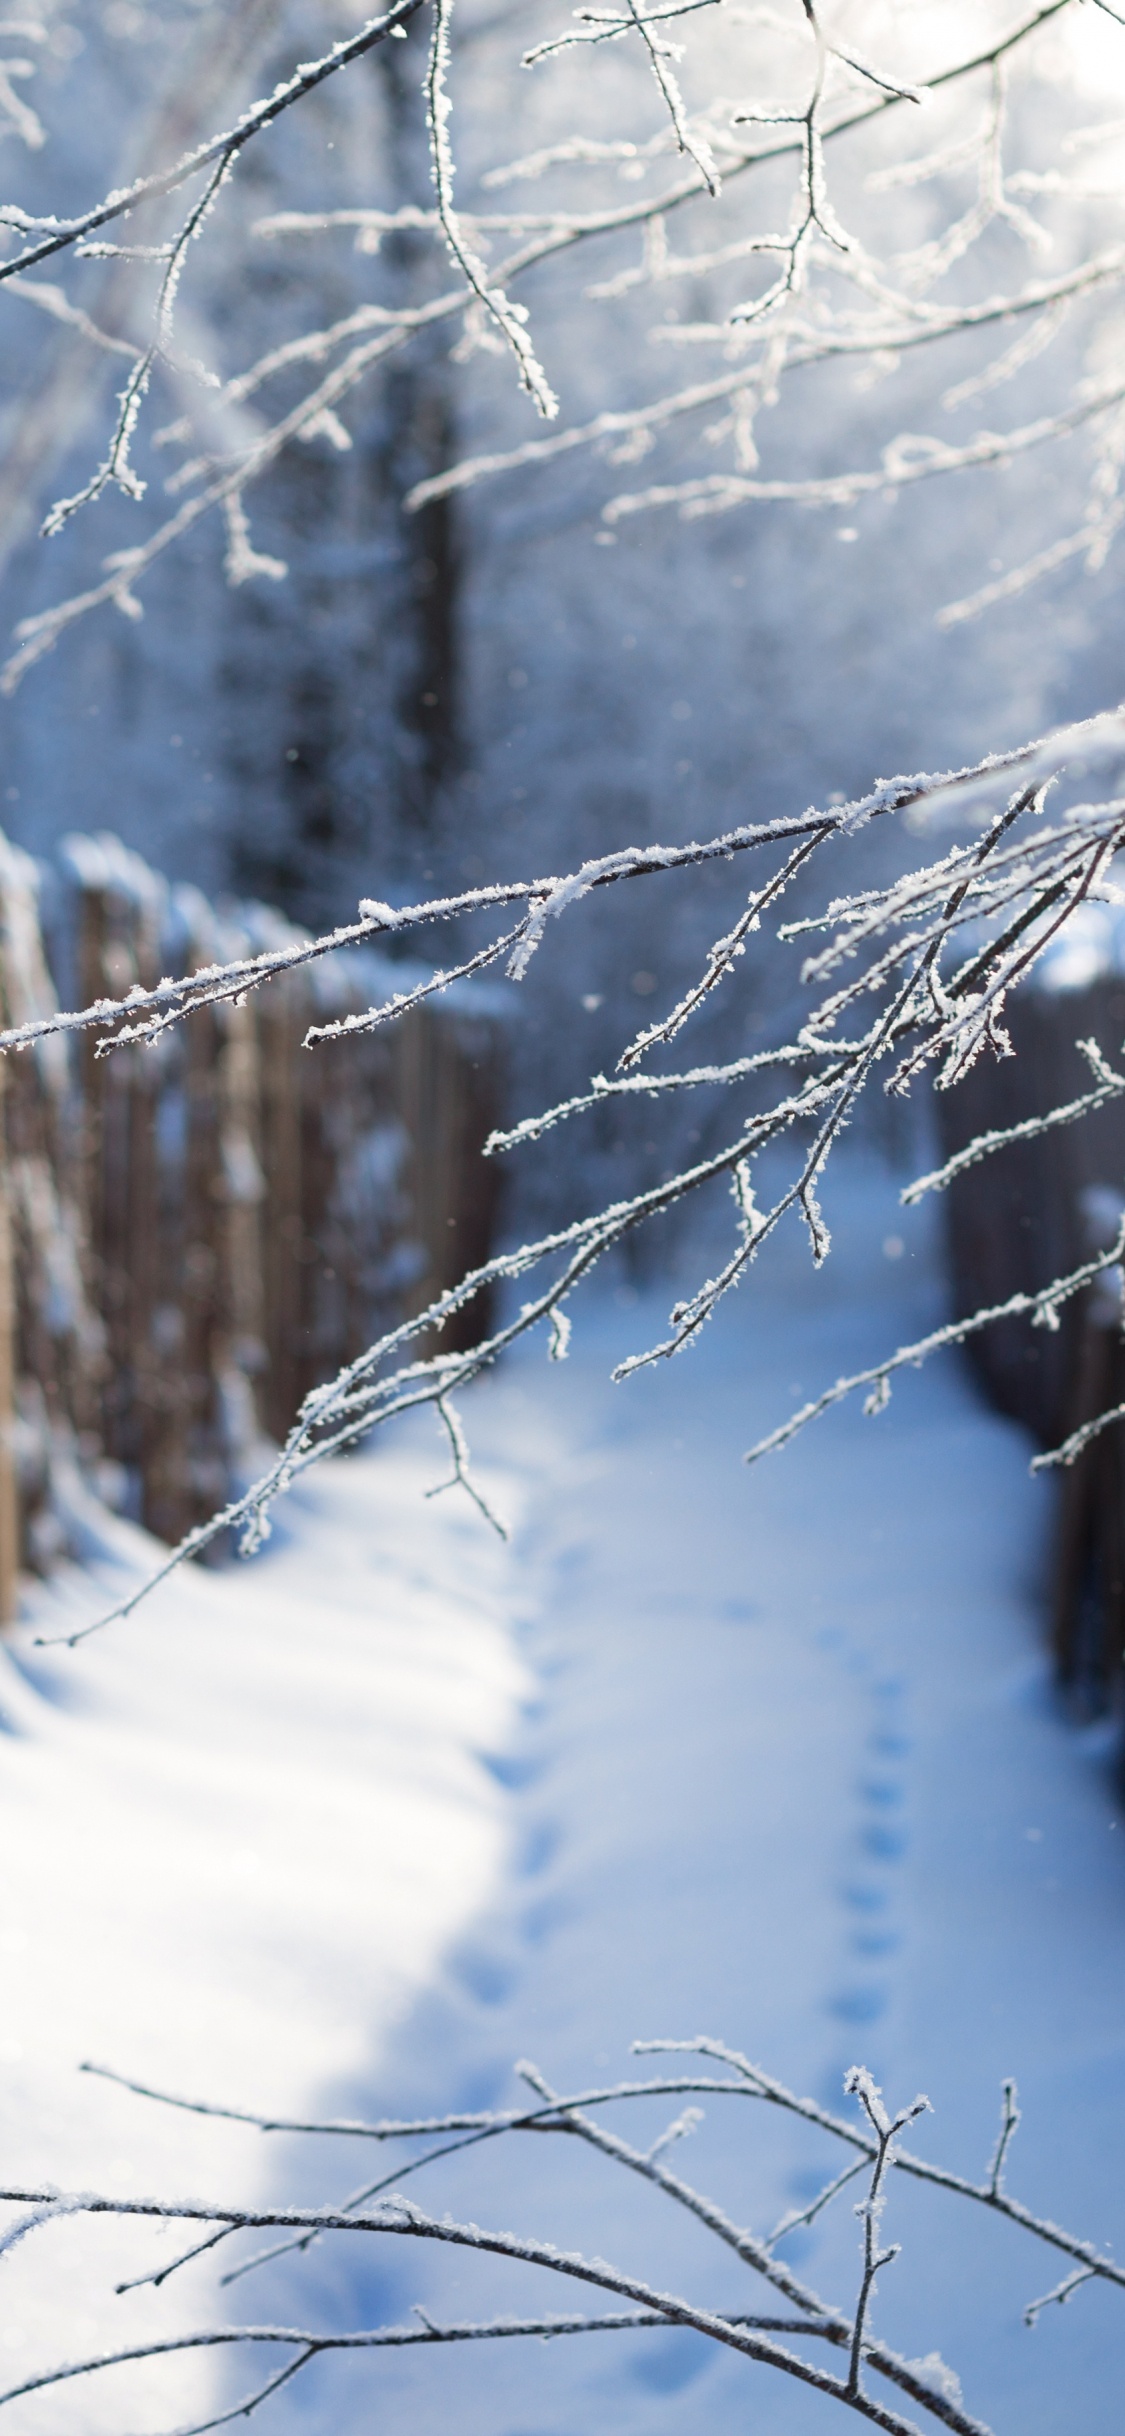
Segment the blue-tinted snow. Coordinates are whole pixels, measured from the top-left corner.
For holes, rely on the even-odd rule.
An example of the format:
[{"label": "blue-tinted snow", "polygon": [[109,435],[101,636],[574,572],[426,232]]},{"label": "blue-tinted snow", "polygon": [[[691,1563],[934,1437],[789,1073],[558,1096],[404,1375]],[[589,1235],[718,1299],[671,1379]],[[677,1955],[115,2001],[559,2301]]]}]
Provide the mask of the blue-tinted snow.
[{"label": "blue-tinted snow", "polygon": [[[846,1408],[752,1473],[739,1452],[809,1390],[929,1324],[940,1303],[923,1217],[900,1212],[891,1181],[854,1166],[825,1198],[838,1249],[816,1281],[795,1236],[687,1358],[614,1390],[609,1363],[658,1332],[671,1292],[606,1286],[578,1308],[571,1359],[560,1371],[529,1351],[474,1396],[467,1417],[490,1492],[518,1523],[510,1555],[450,1505],[419,1500],[441,1457],[426,1434],[335,1468],[305,1488],[264,1559],[242,1575],[181,1586],[145,1618],[7,1683],[0,1806],[8,1852],[3,1911],[16,1927],[5,2026],[25,2050],[6,2065],[11,2166],[79,2181],[333,2200],[365,2177],[364,2151],[207,2130],[72,2077],[82,2052],[218,2099],[377,2114],[513,2101],[512,2061],[529,2054],[561,2089],[629,2074],[632,2037],[713,2032],[835,2108],[849,2064],[867,2062],[896,2103],[926,2089],[936,2109],[913,2136],[924,2153],[980,2176],[996,2134],[1001,2076],[1015,2074],[1024,2110],[1008,2178],[1018,2196],[1120,2253],[1125,2227],[1125,1828],[1106,1734],[1068,1724],[1056,1708],[1041,1644],[1049,1485],[1031,1480],[1020,1435],[982,1410],[953,1358],[907,1379],[876,1423]],[[675,2332],[332,2364],[275,2405],[274,2426],[482,2436],[813,2430],[830,2406]],[[1062,2269],[1018,2232],[898,2179],[885,2226],[904,2254],[881,2278],[876,2325],[915,2358],[939,2350],[997,2436],[1114,2429],[1125,2362],[1125,2303],[1089,2289],[1027,2334],[1019,2313]],[[657,2196],[569,2143],[534,2140],[438,2166],[411,2186],[422,2204],[584,2247],[701,2301],[754,2306],[756,2282]],[[244,2280],[219,2304],[259,2322],[363,2323],[571,2304],[529,2271],[386,2244],[325,2245],[302,2268]],[[677,2163],[742,2221],[765,2231],[834,2169],[829,2144],[753,2107],[716,2102]],[[39,2348],[110,2335],[125,2306],[98,2298],[112,2268],[99,2250],[80,2287],[88,2332],[59,2332],[52,2265],[89,2252],[63,2228],[6,2263],[11,2322]],[[859,2238],[848,2195],[787,2253],[809,2282],[842,2304],[855,2292]],[[130,2304],[124,2326],[213,2322],[217,2300],[196,2270],[180,2294]],[[179,2424],[202,2390],[194,2378],[146,2385],[129,2425]],[[47,2425],[117,2426],[106,2398]],[[38,1610],[70,1614],[84,1595],[72,1581]],[[674,2099],[644,2113],[649,2140],[680,2110]]]}]

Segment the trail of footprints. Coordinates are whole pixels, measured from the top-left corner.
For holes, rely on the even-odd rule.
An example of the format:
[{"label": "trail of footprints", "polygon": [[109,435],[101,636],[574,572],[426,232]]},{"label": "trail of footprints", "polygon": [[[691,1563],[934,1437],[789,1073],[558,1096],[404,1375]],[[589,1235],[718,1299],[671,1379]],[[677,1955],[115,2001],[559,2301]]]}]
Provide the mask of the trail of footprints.
[{"label": "trail of footprints", "polygon": [[[825,1999],[827,2016],[839,2029],[839,2043],[826,2068],[822,2096],[834,2108],[840,2104],[843,2075],[852,2063],[863,2060],[879,2079],[888,2063],[878,2025],[884,2023],[892,1999],[894,1958],[902,1944],[901,1872],[908,1851],[907,1766],[911,1745],[905,1722],[906,1685],[902,1676],[882,1672],[843,1630],[828,1627],[816,1637],[857,1686],[868,1710],[852,1815],[841,1822],[839,1900],[845,1919],[844,1951],[837,1979]],[[514,1859],[514,1902],[505,1901],[462,1942],[451,1962],[452,1975],[470,2001],[489,2011],[506,2001],[533,1951],[559,1924],[566,1906],[551,1882],[562,1836],[545,1798],[553,1744],[549,1682],[542,1682],[539,1699],[527,1703],[515,1752],[485,1762],[523,1811]],[[559,1673],[566,1661],[539,1652],[540,1677]]]},{"label": "trail of footprints", "polygon": [[[893,2077],[893,2060],[885,2048],[896,1958],[903,1936],[902,1870],[908,1852],[907,1779],[911,1740],[906,1726],[907,1686],[902,1676],[884,1671],[843,1629],[827,1628],[816,1636],[826,1655],[850,1677],[866,1713],[852,1806],[839,1821],[837,1898],[843,1914],[844,1933],[835,1976],[824,2002],[833,2033],[819,2096],[834,2112],[841,2107],[847,2067],[863,2061],[880,2082]],[[476,2019],[481,2051],[476,2061],[484,2079],[505,2077],[484,2023],[510,2000],[534,1953],[565,1919],[567,1899],[554,1881],[564,1835],[549,1798],[555,1735],[551,1679],[567,1669],[565,1654],[537,1649],[539,1696],[526,1703],[514,1750],[485,1762],[515,1801],[518,1824],[507,1896],[462,1942],[450,1962],[450,1982]],[[664,2346],[647,2363],[644,2380],[662,2387],[665,2378],[693,2374],[701,2364],[664,2356]],[[790,2178],[789,2199],[800,2205],[814,2196],[823,2179],[820,2161]],[[794,2266],[817,2243],[818,2230],[797,2229],[786,2241],[785,2254]]]},{"label": "trail of footprints", "polygon": [[871,1719],[857,1792],[858,1814],[850,1839],[854,1860],[841,1885],[841,1898],[851,1918],[848,1943],[856,1967],[830,2001],[830,2011],[839,2021],[862,2026],[880,2021],[889,2004],[888,1963],[901,1943],[897,1876],[907,1850],[905,1763],[910,1745],[903,1724],[904,1687],[899,1677],[877,1681],[871,1688]]},{"label": "trail of footprints", "polygon": [[[850,1676],[862,1686],[868,1712],[852,1817],[841,1823],[841,1875],[837,1892],[845,1917],[844,1959],[836,1984],[826,1999],[826,2011],[840,2041],[830,2053],[818,2095],[833,2113],[842,2109],[844,2076],[851,2064],[864,2063],[880,2084],[894,2072],[879,2029],[892,2005],[892,1962],[902,1943],[901,1871],[908,1849],[906,1765],[912,1744],[904,1721],[907,1689],[901,1676],[875,1674],[869,1657],[840,1629],[828,1628],[817,1635],[820,1646],[833,1653]],[[815,2197],[823,2184],[823,2158],[793,2174],[787,2186],[792,2204],[801,2205]],[[817,2232],[803,2227],[787,2237],[784,2254],[795,2267],[816,2246]]]}]

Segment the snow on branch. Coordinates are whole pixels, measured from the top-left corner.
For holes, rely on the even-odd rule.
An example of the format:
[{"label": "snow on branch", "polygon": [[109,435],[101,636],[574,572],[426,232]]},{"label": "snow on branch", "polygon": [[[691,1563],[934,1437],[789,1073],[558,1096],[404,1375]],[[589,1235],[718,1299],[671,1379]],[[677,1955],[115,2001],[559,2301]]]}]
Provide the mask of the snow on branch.
[{"label": "snow on branch", "polygon": [[168,170],[138,179],[127,188],[112,193],[85,213],[69,219],[32,219],[8,206],[1,216],[9,225],[44,231],[12,258],[0,263],[0,282],[12,279],[38,262],[75,245],[98,229],[136,210],[140,205],[174,192],[197,173],[233,156],[288,110],[352,62],[365,54],[416,14],[424,0],[398,0],[385,14],[368,20],[354,35],[335,44],[325,56],[302,65],[270,94],[245,111],[227,132],[216,135],[194,148]]},{"label": "snow on branch", "polygon": [[[955,2436],[990,2436],[963,2401],[958,2378],[936,2353],[908,2360],[880,2337],[871,2323],[879,2272],[900,2255],[897,2243],[881,2247],[881,2222],[898,2172],[1001,2217],[1073,2262],[1063,2280],[1024,2312],[1028,2326],[1046,2306],[1099,2279],[1125,2290],[1125,2272],[1091,2245],[1008,2197],[1001,2176],[1019,2119],[1014,2083],[1004,2082],[1001,2131],[990,2170],[980,2185],[903,2149],[902,2136],[929,2106],[921,2097],[891,2113],[869,2071],[855,2065],[844,2078],[857,2115],[841,2116],[792,2090],[719,2039],[638,2042],[634,2052],[700,2057],[723,2068],[620,2081],[568,2095],[554,2090],[538,2066],[522,2061],[515,2070],[534,2095],[533,2105],[400,2121],[296,2123],[150,2089],[111,2071],[103,2075],[143,2099],[264,2129],[401,2144],[409,2151],[393,2170],[334,2205],[266,2207],[5,2187],[0,2203],[19,2210],[0,2246],[47,2231],[60,2215],[158,2221],[174,2231],[191,2228],[191,2244],[136,2281],[158,2285],[217,2245],[272,2236],[221,2274],[223,2286],[331,2237],[406,2240],[461,2248],[523,2264],[630,2304],[610,2311],[564,2310],[441,2322],[418,2303],[408,2325],[339,2328],[247,2321],[142,2341],[36,2369],[0,2394],[0,2406],[134,2364],[206,2350],[237,2350],[269,2366],[237,2401],[177,2435],[198,2436],[256,2410],[315,2360],[335,2354],[684,2327],[843,2406],[893,2436],[918,2436],[918,2421],[902,2416],[897,2396]],[[579,2142],[616,2168],[647,2182],[764,2282],[766,2308],[731,2310],[666,2292],[644,2276],[535,2235],[497,2231],[422,2207],[401,2188],[406,2180],[477,2143],[523,2136]],[[630,2107],[684,2094],[774,2107],[853,2152],[811,2205],[759,2236],[668,2166],[669,2149],[706,2119],[698,2106],[685,2109],[655,2139],[639,2145],[625,2127]],[[827,2303],[776,2251],[786,2233],[820,2215],[861,2175],[859,2282],[852,2305]],[[822,2347],[842,2355],[839,2373],[824,2362]]]},{"label": "snow on branch", "polygon": [[718,196],[721,183],[709,145],[692,129],[672,64],[682,55],[681,48],[654,32],[654,27],[722,4],[722,0],[673,0],[673,6],[642,10],[635,0],[626,0],[622,11],[586,8],[574,12],[581,28],[536,46],[523,57],[527,67],[578,44],[608,42],[635,30],[645,48],[658,89],[666,106],[680,152],[692,158],[708,192],[713,198]]},{"label": "snow on branch", "polygon": [[[501,57],[508,23],[487,26],[489,73],[465,85],[479,190],[562,175],[565,197],[544,211],[481,212],[473,195],[455,206],[450,90],[452,0],[430,0],[433,24],[423,82],[436,199],[272,213],[248,240],[288,246],[348,230],[377,271],[382,236],[400,228],[445,249],[457,276],[438,297],[428,268],[412,294],[399,263],[385,292],[330,324],[292,329],[258,357],[213,374],[219,405],[262,397],[263,419],[221,459],[196,446],[191,414],[176,423],[189,452],[169,485],[194,495],[107,566],[105,578],[23,623],[2,678],[8,690],[77,620],[106,605],[139,615],[138,587],[158,558],[212,511],[244,527],[246,495],[292,442],[330,429],[345,438],[338,411],[377,367],[427,329],[464,324],[463,356],[491,325],[541,415],[559,411],[520,287],[543,264],[597,251],[599,278],[575,299],[606,402],[548,438],[477,450],[414,487],[409,506],[575,451],[637,454],[680,432],[715,470],[676,471],[606,502],[606,539],[624,516],[674,509],[690,518],[777,502],[834,508],[940,476],[977,476],[1039,448],[1089,439],[1086,505],[1021,560],[944,608],[945,623],[976,615],[1076,557],[1101,565],[1124,519],[1125,394],[1119,374],[1077,369],[1111,332],[1125,253],[1110,215],[1122,197],[1111,150],[1101,186],[1085,182],[1065,61],[1092,23],[1086,0],[1047,0],[1013,22],[1003,0],[986,0],[976,41],[965,46],[962,11],[943,0],[896,30],[892,56],[865,0],[848,0],[828,24],[815,6],[792,0],[788,14],[740,11],[719,0],[633,0],[587,9],[525,55],[528,64],[554,57],[562,129],[514,160],[509,146],[519,54]],[[67,219],[0,211],[12,243],[0,279],[31,298],[25,275],[48,256],[106,251],[100,231],[128,216],[152,222],[155,242],[110,249],[163,267],[151,338],[131,368],[101,464],[48,518],[49,531],[115,481],[137,502],[129,449],[152,375],[170,355],[172,302],[186,256],[222,181],[254,138],[384,39],[402,34],[424,0],[399,0],[176,162]],[[923,350],[956,348],[957,379],[939,375],[934,410],[958,418],[1043,356],[1070,314],[1073,338],[1040,410],[1003,430],[903,430],[889,401],[873,462],[823,462],[820,425],[816,470],[793,459],[789,425],[768,420],[790,376],[844,359],[865,365],[893,402],[894,368]],[[670,345],[719,357],[695,382],[652,381]],[[282,413],[264,403],[271,382],[303,363],[319,367],[313,386]],[[1053,113],[1023,108],[1020,75],[1040,73],[1042,40],[1050,40]],[[278,577],[280,564],[247,544],[227,554],[231,581]],[[606,348],[604,307],[629,294],[641,310],[622,347]],[[36,299],[103,346],[110,342],[61,288]],[[912,153],[908,125],[922,103],[942,119],[940,140]],[[687,279],[694,300],[705,280],[711,309],[687,322],[664,302]],[[160,208],[199,180],[196,202],[171,226]],[[1059,260],[1049,277],[1020,265],[1050,244]],[[620,66],[633,53],[646,67],[639,92]],[[658,173],[670,150],[687,163],[671,184]],[[542,354],[549,356],[554,304],[542,304]],[[653,136],[649,118],[653,79],[665,125]],[[1103,8],[1106,45],[1116,45],[1119,14]],[[623,175],[645,187],[624,201],[613,189]],[[506,235],[513,249],[493,263],[489,247]],[[903,249],[903,193],[909,198],[911,240]],[[1012,263],[998,290],[993,264]],[[725,400],[718,423],[699,419]]]},{"label": "snow on branch", "polygon": [[[717,1186],[732,1198],[728,1256],[671,1310],[669,1334],[619,1365],[618,1380],[688,1348],[790,1217],[805,1229],[815,1266],[828,1256],[831,1240],[818,1202],[823,1176],[863,1097],[875,1087],[899,1097],[928,1075],[948,1091],[982,1058],[1010,1055],[1006,1003],[1084,906],[1123,900],[1111,873],[1125,846],[1125,714],[1112,713],[961,770],[884,779],[856,802],[746,825],[708,840],[619,850],[560,876],[502,882],[401,909],[364,901],[355,922],[313,940],[294,932],[282,946],[66,1014],[49,1014],[0,1033],[0,1049],[19,1053],[50,1032],[94,1031],[99,1055],[129,1044],[152,1044],[197,1008],[233,1000],[342,945],[459,919],[486,933],[480,946],[344,1021],[313,1026],[305,1045],[326,1056],[347,1032],[394,1021],[450,982],[500,963],[522,982],[552,919],[572,919],[594,891],[648,877],[683,886],[692,870],[747,852],[767,861],[740,919],[711,946],[698,982],[667,1013],[622,1047],[617,1076],[596,1075],[569,1098],[492,1136],[490,1154],[518,1151],[618,1094],[720,1092],[732,1108],[723,1139],[645,1188],[488,1259],[307,1396],[287,1439],[261,1477],[169,1553],[154,1582],[229,1530],[247,1554],[268,1534],[273,1503],[310,1466],[407,1412],[431,1405],[454,1461],[450,1479],[495,1523],[474,1481],[458,1406],[461,1391],[540,1325],[552,1359],[565,1352],[574,1288],[637,1228]],[[827,902],[776,930],[781,946],[813,939],[779,1037],[750,1056],[671,1071],[652,1061],[734,973],[747,931],[766,915],[775,920],[794,881],[874,819],[897,819],[917,841],[892,882]],[[1015,1315],[1054,1330],[1062,1308],[1125,1257],[1125,1232],[1065,1272],[894,1348],[827,1387],[750,1449],[750,1461],[783,1446],[813,1419],[862,1390],[868,1414],[883,1410],[896,1374]],[[1125,1091],[1125,1077],[1087,1040],[1093,1089],[1019,1125],[979,1133],[964,1150],[904,1189],[911,1204],[1005,1146],[1086,1117]],[[447,1323],[494,1288],[507,1292],[498,1326],[469,1349],[440,1350]],[[1090,1420],[1052,1459],[1069,1463],[1112,1414]],[[934,856],[934,833],[953,825],[957,840]],[[136,1589],[112,1614],[129,1613],[153,1585]],[[510,1291],[527,1279],[532,1291],[520,1302]]]},{"label": "snow on branch", "polygon": [[453,109],[447,86],[450,63],[449,29],[454,0],[432,0],[433,26],[426,88],[433,171],[440,223],[450,252],[472,294],[495,322],[511,348],[519,366],[521,382],[533,398],[541,414],[549,419],[558,413],[558,404],[526,333],[527,308],[512,305],[502,288],[491,282],[479,255],[467,240],[453,205],[454,160],[447,127]]}]

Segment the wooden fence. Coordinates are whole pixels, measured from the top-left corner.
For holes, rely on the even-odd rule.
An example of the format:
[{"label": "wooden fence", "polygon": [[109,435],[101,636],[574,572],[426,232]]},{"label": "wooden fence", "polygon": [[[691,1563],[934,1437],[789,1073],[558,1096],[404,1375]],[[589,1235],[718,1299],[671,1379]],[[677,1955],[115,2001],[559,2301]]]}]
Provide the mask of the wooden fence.
[{"label": "wooden fence", "polygon": [[[955,1306],[958,1317],[1046,1283],[1115,1241],[1125,1207],[1125,1100],[1118,1100],[1063,1128],[1003,1149],[961,1174],[946,1195]],[[1007,1016],[1015,1058],[980,1060],[956,1090],[934,1095],[945,1155],[963,1147],[980,1131],[1010,1126],[1082,1096],[1094,1079],[1077,1042],[1093,1038],[1118,1072],[1125,1038],[1125,981],[1091,953],[1072,987],[1026,987],[1017,994]],[[1114,1423],[1059,1476],[1049,1593],[1059,1678],[1099,1702],[1110,1695],[1125,1662],[1125,1427]],[[1118,1280],[1111,1275],[1064,1305],[1056,1332],[1015,1317],[997,1323],[968,1343],[969,1359],[986,1394],[999,1409],[1025,1424],[1043,1446],[1054,1445],[1103,1410],[1125,1403],[1125,1347]]]},{"label": "wooden fence", "polygon": [[[308,1025],[358,1011],[404,987],[404,967],[355,949],[292,970],[237,1005],[201,1008],[157,1043],[96,1057],[94,1035],[49,1039],[2,1062],[0,1197],[0,1617],[13,1614],[19,1567],[47,1568],[61,1543],[50,1487],[61,1455],[77,1461],[100,1493],[170,1543],[215,1511],[259,1462],[262,1437],[283,1438],[305,1393],[487,1256],[494,1228],[496,1171],[479,1153],[499,1113],[504,1017],[497,993],[459,987],[382,1029],[304,1051]],[[0,1001],[6,1025],[100,998],[296,938],[281,916],[257,905],[219,912],[191,885],[169,885],[115,838],[68,838],[48,871],[0,837]],[[489,1319],[478,1302],[442,1341],[471,1343]]]}]

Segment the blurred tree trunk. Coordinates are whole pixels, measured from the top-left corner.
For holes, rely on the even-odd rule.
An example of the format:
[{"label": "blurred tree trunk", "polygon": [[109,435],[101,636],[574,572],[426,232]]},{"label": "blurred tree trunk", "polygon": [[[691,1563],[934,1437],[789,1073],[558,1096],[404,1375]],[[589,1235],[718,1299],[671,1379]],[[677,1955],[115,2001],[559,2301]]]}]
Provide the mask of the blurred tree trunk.
[{"label": "blurred tree trunk", "polygon": [[[329,437],[291,448],[252,507],[256,533],[290,565],[287,584],[251,586],[232,597],[228,685],[232,761],[240,806],[232,847],[232,875],[239,890],[281,905],[290,918],[320,924],[348,914],[360,893],[426,881],[442,851],[442,803],[458,757],[456,508],[445,500],[412,517],[401,506],[411,485],[448,462],[454,446],[449,333],[435,330],[379,371],[346,416],[351,448],[333,447]],[[388,205],[432,203],[423,89],[427,34],[415,24],[405,40],[387,43],[357,70],[348,90],[325,106],[323,132],[345,168]],[[317,320],[327,322],[373,294],[389,303],[437,291],[445,276],[444,257],[425,231],[401,231],[384,239],[374,281],[363,248],[343,257],[344,238],[313,239],[296,277],[318,276]],[[290,207],[292,177],[283,172],[276,200]]]}]

